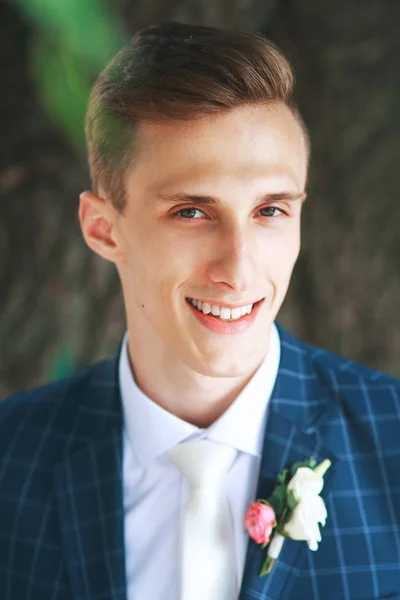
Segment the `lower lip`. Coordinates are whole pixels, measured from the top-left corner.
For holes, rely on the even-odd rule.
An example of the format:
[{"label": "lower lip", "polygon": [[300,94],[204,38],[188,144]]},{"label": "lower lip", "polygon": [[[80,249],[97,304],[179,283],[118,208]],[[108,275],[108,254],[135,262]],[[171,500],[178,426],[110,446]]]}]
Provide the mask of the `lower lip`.
[{"label": "lower lip", "polygon": [[263,300],[258,301],[254,306],[250,314],[245,315],[238,319],[226,321],[209,315],[206,315],[198,310],[187,300],[186,301],[189,307],[192,311],[194,315],[200,322],[204,326],[211,331],[222,334],[234,334],[241,333],[249,329],[254,322],[262,304]]}]

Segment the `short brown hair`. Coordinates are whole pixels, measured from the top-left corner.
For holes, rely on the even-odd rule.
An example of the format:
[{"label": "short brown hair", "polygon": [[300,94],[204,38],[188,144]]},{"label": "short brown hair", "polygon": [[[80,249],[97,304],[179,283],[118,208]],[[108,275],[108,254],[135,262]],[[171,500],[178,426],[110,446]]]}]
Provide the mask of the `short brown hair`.
[{"label": "short brown hair", "polygon": [[135,131],[142,122],[172,119],[195,119],[251,104],[281,101],[291,108],[308,138],[305,127],[293,102],[294,77],[290,65],[279,49],[270,41],[258,34],[171,22],[149,27],[138,32],[117,54],[98,77],[91,92],[86,118],[86,135],[93,188],[97,193],[101,189],[119,211],[123,212],[126,201],[124,178],[128,167],[133,165],[135,154]]}]

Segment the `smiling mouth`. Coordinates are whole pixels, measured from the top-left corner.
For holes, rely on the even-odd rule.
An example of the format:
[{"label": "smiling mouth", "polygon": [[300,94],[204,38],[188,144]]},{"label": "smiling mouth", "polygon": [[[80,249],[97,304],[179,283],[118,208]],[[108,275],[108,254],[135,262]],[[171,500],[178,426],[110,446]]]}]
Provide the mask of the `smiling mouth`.
[{"label": "smiling mouth", "polygon": [[263,299],[254,303],[231,309],[218,305],[200,301],[200,300],[190,298],[186,298],[187,302],[200,312],[211,317],[224,321],[235,321],[251,313],[255,306],[264,300]]}]

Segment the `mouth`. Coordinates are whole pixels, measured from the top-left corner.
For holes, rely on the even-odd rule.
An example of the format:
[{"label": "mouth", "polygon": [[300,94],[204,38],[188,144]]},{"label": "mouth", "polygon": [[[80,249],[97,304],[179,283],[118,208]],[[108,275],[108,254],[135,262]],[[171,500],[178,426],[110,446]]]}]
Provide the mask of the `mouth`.
[{"label": "mouth", "polygon": [[220,321],[228,322],[241,320],[251,314],[256,307],[257,307],[263,302],[264,298],[253,303],[245,304],[232,308],[222,305],[213,304],[213,303],[191,298],[186,298],[186,301],[199,312]]}]

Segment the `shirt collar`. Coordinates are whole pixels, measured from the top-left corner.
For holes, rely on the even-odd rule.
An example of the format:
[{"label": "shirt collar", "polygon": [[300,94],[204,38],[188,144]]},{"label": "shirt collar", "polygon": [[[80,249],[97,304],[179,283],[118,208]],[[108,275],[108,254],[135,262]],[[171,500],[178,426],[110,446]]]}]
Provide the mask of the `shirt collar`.
[{"label": "shirt collar", "polygon": [[200,439],[204,437],[229,445],[239,450],[259,457],[261,454],[267,415],[267,409],[277,375],[280,361],[280,341],[278,331],[274,323],[271,328],[269,349],[262,363],[251,379],[229,407],[217,420],[206,429],[202,429],[179,418],[158,405],[140,390],[133,376],[128,359],[128,332],[124,335],[119,364],[119,381],[123,408],[125,432],[138,464],[143,467],[175,445],[189,438]]}]

